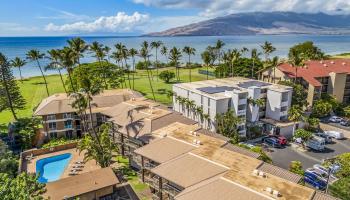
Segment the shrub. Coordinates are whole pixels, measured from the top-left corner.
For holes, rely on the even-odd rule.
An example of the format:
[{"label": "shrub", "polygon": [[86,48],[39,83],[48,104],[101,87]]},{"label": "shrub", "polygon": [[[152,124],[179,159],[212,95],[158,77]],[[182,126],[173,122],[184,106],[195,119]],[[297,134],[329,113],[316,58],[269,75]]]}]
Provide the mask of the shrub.
[{"label": "shrub", "polygon": [[299,175],[304,176],[304,171],[302,167],[302,163],[299,161],[291,161],[289,168],[289,171]]},{"label": "shrub", "polygon": [[168,70],[164,70],[166,71],[162,71],[159,75],[159,78],[165,82],[165,83],[169,83],[171,79],[175,78],[175,73]]},{"label": "shrub", "polygon": [[[146,66],[151,66],[151,62],[150,61],[144,62],[145,61],[140,61],[136,64],[135,68],[136,66],[136,69],[141,70],[146,70],[147,68],[148,67]],[[145,64],[147,63],[147,65]]]},{"label": "shrub", "polygon": [[76,139],[72,139],[74,140],[64,138],[61,138],[57,139],[53,139],[51,140],[47,143],[42,146],[42,148],[49,148],[61,145],[77,142],[80,140]]}]

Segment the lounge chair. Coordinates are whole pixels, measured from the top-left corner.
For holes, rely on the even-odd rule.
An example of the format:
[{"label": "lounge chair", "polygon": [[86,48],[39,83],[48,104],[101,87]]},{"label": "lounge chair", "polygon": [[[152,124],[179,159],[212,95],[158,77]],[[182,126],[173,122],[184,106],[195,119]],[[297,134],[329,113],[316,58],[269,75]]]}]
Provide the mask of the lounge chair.
[{"label": "lounge chair", "polygon": [[84,170],[80,168],[79,168],[77,169],[71,169],[71,172],[76,172]]},{"label": "lounge chair", "polygon": [[70,172],[69,175],[74,176],[74,175],[78,175],[78,172]]},{"label": "lounge chair", "polygon": [[86,164],[82,161],[76,161],[75,164]]},{"label": "lounge chair", "polygon": [[84,168],[84,165],[74,165],[73,168]]}]

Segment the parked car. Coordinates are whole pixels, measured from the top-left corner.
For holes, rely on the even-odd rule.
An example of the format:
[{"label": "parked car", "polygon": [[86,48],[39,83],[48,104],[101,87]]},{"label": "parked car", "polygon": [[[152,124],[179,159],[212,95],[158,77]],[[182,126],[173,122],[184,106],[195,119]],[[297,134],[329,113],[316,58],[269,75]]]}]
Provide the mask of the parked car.
[{"label": "parked car", "polygon": [[340,123],[343,119],[341,117],[335,116],[333,116],[329,118],[328,121],[331,122],[336,123]]},{"label": "parked car", "polygon": [[310,139],[306,142],[306,146],[314,150],[319,151],[323,151],[325,148],[325,139],[321,137],[315,136],[314,137]]},{"label": "parked car", "polygon": [[347,120],[342,120],[340,123],[340,125],[348,127],[350,126],[350,122]]},{"label": "parked car", "polygon": [[274,148],[281,148],[281,146],[282,146],[276,138],[268,137],[266,138],[264,138],[263,141],[264,144],[271,146]]},{"label": "parked car", "polygon": [[284,136],[273,135],[269,135],[270,138],[276,138],[281,145],[286,145],[288,141],[287,140]]},{"label": "parked car", "polygon": [[309,172],[305,172],[304,175],[304,181],[309,184],[316,188],[316,189],[323,190],[325,189],[327,184],[326,183],[326,182],[321,179],[319,179],[317,175],[314,174]]},{"label": "parked car", "polygon": [[324,131],[325,134],[329,136],[338,140],[343,139],[344,139],[344,137],[343,133],[336,131]]},{"label": "parked car", "polygon": [[314,135],[320,137],[324,138],[326,143],[332,143],[332,137],[331,137],[328,135],[322,132],[317,132],[319,133],[314,133]]},{"label": "parked car", "polygon": [[319,164],[315,164],[314,166],[313,164],[313,168],[318,170],[325,174],[329,174],[328,173],[329,170],[325,167]]},{"label": "parked car", "polygon": [[326,182],[327,181],[328,173],[326,173],[323,171],[313,168],[309,168],[304,171],[310,173],[311,173],[315,175],[320,179]]}]

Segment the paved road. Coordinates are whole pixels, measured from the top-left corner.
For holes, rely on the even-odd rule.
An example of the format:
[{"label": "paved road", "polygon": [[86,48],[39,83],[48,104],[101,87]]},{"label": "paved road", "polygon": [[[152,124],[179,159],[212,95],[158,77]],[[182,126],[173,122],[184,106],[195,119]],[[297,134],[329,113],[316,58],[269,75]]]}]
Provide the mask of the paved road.
[{"label": "paved road", "polygon": [[274,164],[285,169],[288,169],[291,161],[295,161],[295,160],[303,162],[303,166],[306,170],[306,168],[311,167],[315,164],[321,163],[323,159],[329,158],[346,152],[350,152],[350,139],[345,139],[347,140],[337,140],[332,144],[327,144],[324,152],[309,151],[303,152],[300,151],[295,149],[290,146],[288,146],[282,149],[270,149],[273,151],[268,153],[272,159]]}]

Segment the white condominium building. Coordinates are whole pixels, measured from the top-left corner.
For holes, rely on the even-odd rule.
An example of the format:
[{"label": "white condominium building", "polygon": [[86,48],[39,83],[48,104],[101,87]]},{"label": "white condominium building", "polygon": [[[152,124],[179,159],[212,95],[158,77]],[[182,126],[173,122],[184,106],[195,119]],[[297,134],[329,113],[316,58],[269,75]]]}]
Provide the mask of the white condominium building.
[{"label": "white condominium building", "polygon": [[[289,133],[283,133],[278,125],[288,120],[288,111],[291,105],[292,91],[291,87],[238,77],[233,78],[219,79],[187,83],[175,84],[173,86],[174,97],[173,102],[173,109],[187,117],[197,121],[204,127],[216,132],[216,125],[215,118],[218,113],[225,113],[230,110],[234,111],[236,115],[242,119],[242,123],[238,127],[238,131],[241,137],[246,137],[246,124],[256,123],[265,118],[270,124],[265,127],[265,131],[277,134],[291,134]],[[202,116],[199,117],[198,110],[202,110]],[[203,115],[207,118],[203,119]]]}]

